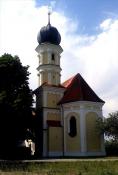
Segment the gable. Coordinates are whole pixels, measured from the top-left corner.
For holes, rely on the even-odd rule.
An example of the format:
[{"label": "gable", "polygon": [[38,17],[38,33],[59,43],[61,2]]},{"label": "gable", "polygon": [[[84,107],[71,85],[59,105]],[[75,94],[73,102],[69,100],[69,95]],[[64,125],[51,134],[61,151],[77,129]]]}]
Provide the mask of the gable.
[{"label": "gable", "polygon": [[99,98],[96,94],[90,87],[87,83],[82,77],[79,73],[73,77],[69,79],[65,82],[62,84],[66,89],[64,93],[64,95],[58,104],[69,103],[69,102],[82,101],[86,101],[99,102],[104,103],[104,101]]}]

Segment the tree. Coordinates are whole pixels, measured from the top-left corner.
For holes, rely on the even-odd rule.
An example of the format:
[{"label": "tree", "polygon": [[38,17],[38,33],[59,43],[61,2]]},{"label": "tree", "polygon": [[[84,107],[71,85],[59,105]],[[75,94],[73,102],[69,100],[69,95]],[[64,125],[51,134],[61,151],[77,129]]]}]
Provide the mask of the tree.
[{"label": "tree", "polygon": [[25,133],[27,129],[31,127],[32,109],[32,103],[33,101],[32,96],[32,92],[29,86],[28,80],[29,78],[28,66],[23,66],[18,56],[13,56],[9,54],[5,54],[0,57],[0,138],[1,146],[0,150],[3,152],[4,149],[9,151],[10,152],[15,148],[18,143],[19,140],[21,140],[25,139]]},{"label": "tree", "polygon": [[106,137],[105,145],[106,153],[108,156],[112,156],[110,155],[114,156],[118,155],[118,111],[112,113],[110,113],[107,118],[104,118],[104,122],[102,119],[99,119],[97,122],[97,126],[100,133],[104,133]]},{"label": "tree", "polygon": [[115,142],[117,142],[118,144],[118,111],[117,111],[113,113],[110,113],[107,118],[104,119],[104,121],[100,120],[98,122],[98,127],[100,131],[100,132],[105,133],[106,136]]}]

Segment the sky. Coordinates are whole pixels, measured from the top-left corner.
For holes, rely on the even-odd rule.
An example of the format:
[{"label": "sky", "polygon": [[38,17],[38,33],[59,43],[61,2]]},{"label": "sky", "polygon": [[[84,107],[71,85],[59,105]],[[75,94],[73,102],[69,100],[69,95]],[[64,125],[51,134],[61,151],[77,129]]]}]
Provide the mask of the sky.
[{"label": "sky", "polygon": [[82,76],[99,97],[105,101],[105,104],[103,108],[103,113],[105,117],[109,113],[114,112],[118,110],[118,0],[49,0],[0,0],[0,56],[6,53],[14,55],[18,55],[23,65],[28,65],[31,67],[29,68],[30,76],[29,83],[32,90],[38,87],[38,79],[37,75],[38,73],[36,69],[38,66],[38,59],[37,54],[35,50],[38,44],[37,39],[37,35],[41,28],[42,27],[47,25],[48,19],[47,15],[49,6],[52,12],[51,17],[51,25],[57,28],[61,35],[61,45],[63,49],[63,52],[61,56],[61,61],[62,75],[61,80],[62,82],[75,75],[79,72]]}]

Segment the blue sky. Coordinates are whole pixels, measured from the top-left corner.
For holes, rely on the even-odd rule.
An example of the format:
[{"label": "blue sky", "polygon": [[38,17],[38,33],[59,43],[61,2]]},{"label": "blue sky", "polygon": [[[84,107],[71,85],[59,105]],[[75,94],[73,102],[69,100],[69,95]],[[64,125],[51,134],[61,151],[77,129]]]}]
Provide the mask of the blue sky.
[{"label": "blue sky", "polygon": [[24,65],[29,65],[30,77],[29,81],[30,85],[33,90],[38,87],[38,80],[37,73],[38,61],[37,54],[35,50],[38,44],[37,41],[37,34],[40,30],[42,26],[47,25],[48,15],[48,6],[52,6],[51,24],[56,27],[59,31],[61,35],[61,45],[63,49],[63,52],[61,56],[61,69],[62,67],[61,80],[62,82],[75,75],[79,72],[93,90],[94,90],[98,96],[106,102],[104,106],[103,111],[105,116],[110,112],[118,111],[118,85],[117,81],[118,71],[118,0],[51,0],[53,1],[45,0],[0,0],[0,55],[4,54],[5,52],[14,55],[18,55]]},{"label": "blue sky", "polygon": [[83,33],[92,34],[98,32],[95,26],[105,19],[108,18],[117,18],[118,16],[118,0],[57,0],[53,1],[47,0],[36,0],[36,6],[38,7],[42,5],[50,5],[52,1],[53,3],[54,1],[54,10],[59,11],[57,12],[62,12],[69,17],[79,22],[79,26],[78,31],[79,33]]}]

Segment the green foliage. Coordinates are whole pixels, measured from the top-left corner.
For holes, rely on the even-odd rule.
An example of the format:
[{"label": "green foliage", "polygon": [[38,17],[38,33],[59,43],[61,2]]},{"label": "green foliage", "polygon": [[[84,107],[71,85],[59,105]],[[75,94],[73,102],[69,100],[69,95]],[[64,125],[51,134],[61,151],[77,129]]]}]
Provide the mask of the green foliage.
[{"label": "green foliage", "polygon": [[0,57],[0,115],[0,138],[2,139],[3,147],[4,147],[9,141],[12,146],[19,140],[24,138],[26,129],[30,127],[31,123],[32,109],[32,101],[33,103],[32,96],[32,92],[29,87],[28,81],[29,77],[28,66],[23,66],[18,57],[19,56],[13,56],[9,54],[5,54]]},{"label": "green foliage", "polygon": [[106,136],[113,137],[114,141],[117,141],[118,143],[118,111],[110,114],[109,113],[109,117],[106,119],[105,128],[106,132],[104,132],[108,135]]},{"label": "green foliage", "polygon": [[118,146],[117,142],[115,142],[112,140],[106,140],[105,145],[106,150],[106,154],[109,156],[118,156]]},{"label": "green foliage", "polygon": [[94,160],[96,159],[88,161],[88,160],[81,161],[83,160],[74,161],[70,161],[64,162],[65,161],[59,162],[18,162],[20,161],[14,162],[0,162],[0,169],[3,175],[3,172],[10,172],[15,175],[18,174],[25,174],[27,173],[28,175],[32,174],[43,175],[117,175],[118,173],[118,161],[116,160],[107,161],[109,160],[102,161],[105,159],[99,160]]},{"label": "green foliage", "polygon": [[117,112],[111,113],[109,115],[106,119],[105,117],[103,122],[102,119],[99,119],[97,122],[97,126],[99,130],[101,133],[105,133],[105,135],[109,138],[113,140],[113,141],[118,143],[118,110]]},{"label": "green foliage", "polygon": [[[32,100],[31,91],[28,86],[28,78],[29,74],[28,70],[28,66],[22,66],[22,65],[18,57],[17,56],[13,57],[9,54],[4,54],[4,55],[0,57],[0,103],[6,103],[16,108],[17,109],[22,108],[22,109],[26,107],[26,106],[31,107],[32,103]],[[28,101],[27,99],[28,97]]]}]

